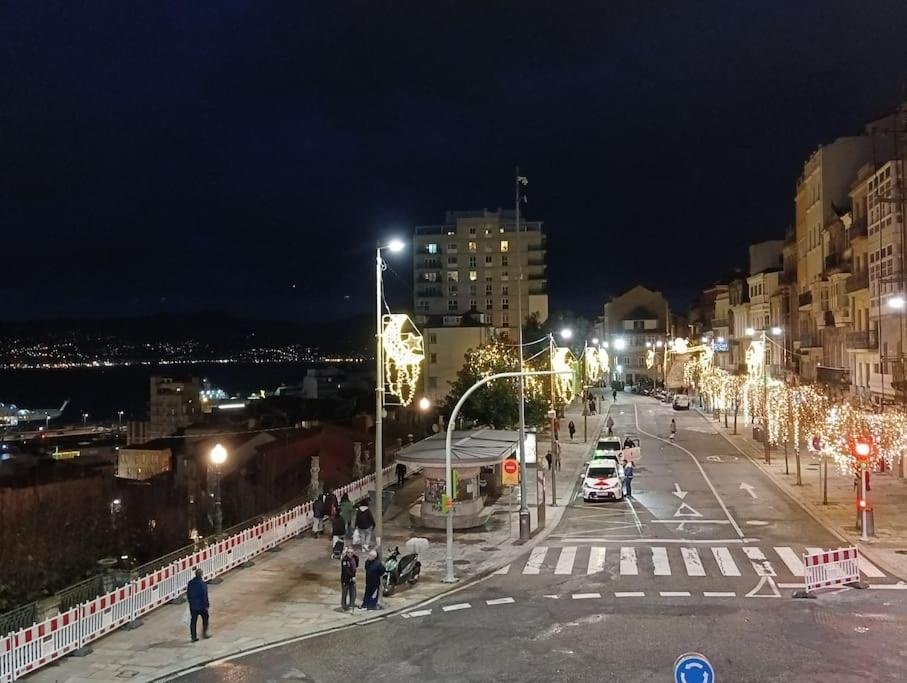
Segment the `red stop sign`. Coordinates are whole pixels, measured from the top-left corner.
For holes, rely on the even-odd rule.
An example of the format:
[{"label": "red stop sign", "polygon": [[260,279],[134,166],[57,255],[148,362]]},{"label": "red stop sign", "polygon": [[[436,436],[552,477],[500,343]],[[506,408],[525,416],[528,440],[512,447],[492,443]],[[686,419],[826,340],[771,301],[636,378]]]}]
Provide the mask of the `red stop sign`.
[{"label": "red stop sign", "polygon": [[503,469],[505,473],[510,474],[516,474],[518,470],[519,464],[514,460],[505,460],[503,464]]}]

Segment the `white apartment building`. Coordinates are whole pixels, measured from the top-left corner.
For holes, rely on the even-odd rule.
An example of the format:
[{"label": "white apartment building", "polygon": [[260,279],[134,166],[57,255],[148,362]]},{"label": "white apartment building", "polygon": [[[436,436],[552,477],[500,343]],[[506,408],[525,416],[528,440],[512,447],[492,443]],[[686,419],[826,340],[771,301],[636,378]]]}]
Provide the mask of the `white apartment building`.
[{"label": "white apartment building", "polygon": [[444,319],[464,315],[471,312],[483,314],[485,323],[516,337],[521,323],[518,311],[522,309],[523,319],[536,314],[542,323],[548,318],[548,304],[546,261],[546,240],[541,221],[521,221],[518,233],[513,210],[447,211],[443,225],[416,226],[414,238],[414,306],[416,323],[423,328],[445,326]]}]

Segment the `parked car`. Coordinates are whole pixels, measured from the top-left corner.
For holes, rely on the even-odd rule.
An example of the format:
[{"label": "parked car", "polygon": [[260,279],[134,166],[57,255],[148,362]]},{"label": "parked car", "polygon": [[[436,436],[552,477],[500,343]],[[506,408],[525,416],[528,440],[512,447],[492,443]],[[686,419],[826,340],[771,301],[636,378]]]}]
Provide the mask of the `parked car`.
[{"label": "parked car", "polygon": [[617,462],[609,459],[606,461],[594,460],[587,465],[582,475],[582,494],[584,502],[607,500],[623,500],[623,487],[622,466]]},{"label": "parked car", "polygon": [[598,440],[593,454],[593,458],[597,457],[601,454],[612,453],[616,453],[620,451],[622,447],[622,440],[617,436],[613,436],[601,435]]},{"label": "parked car", "polygon": [[691,405],[690,397],[688,395],[680,394],[674,395],[673,404],[673,410],[689,410]]}]

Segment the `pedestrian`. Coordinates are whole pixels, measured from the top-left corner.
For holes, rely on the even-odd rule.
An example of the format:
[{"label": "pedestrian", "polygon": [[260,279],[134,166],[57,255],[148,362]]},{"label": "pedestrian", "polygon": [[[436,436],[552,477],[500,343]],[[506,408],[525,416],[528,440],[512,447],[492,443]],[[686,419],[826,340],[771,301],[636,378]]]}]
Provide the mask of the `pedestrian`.
[{"label": "pedestrian", "polygon": [[613,433],[614,421],[610,414],[606,422],[606,425],[608,429],[608,435],[612,437]]},{"label": "pedestrian", "polygon": [[570,439],[573,440],[575,435],[576,429],[574,422],[571,420],[568,424],[568,428]]},{"label": "pedestrian", "polygon": [[356,595],[356,577],[359,561],[359,559],[351,546],[345,549],[341,562],[341,607],[344,612],[350,609],[355,609]]},{"label": "pedestrian", "polygon": [[616,404],[617,398],[617,392],[616,387],[614,390],[613,388],[612,394],[613,402],[615,402]]},{"label": "pedestrian", "polygon": [[553,461],[553,457],[551,451],[549,450],[546,454],[545,459],[547,463],[547,469],[551,470],[552,469]]},{"label": "pedestrian", "polygon": [[363,503],[358,509],[355,516],[355,526],[359,533],[361,546],[363,551],[367,550],[371,543],[375,521],[367,503]]},{"label": "pedestrian", "polygon": [[398,486],[401,488],[404,486],[407,469],[403,463],[397,462],[395,469],[395,474],[396,472]]},{"label": "pedestrian", "polygon": [[590,399],[589,402],[589,413],[593,415],[596,414],[596,405],[594,399]]},{"label": "pedestrian", "polygon": [[670,438],[673,442],[674,438],[675,440],[677,428],[676,426],[676,422],[674,418],[672,418],[670,428]]},{"label": "pedestrian", "polygon": [[383,564],[377,557],[376,551],[372,550],[369,554],[365,564],[366,583],[363,597],[362,608],[373,610],[378,608],[379,596],[382,576],[385,572],[385,568]]},{"label": "pedestrian", "polygon": [[624,467],[625,483],[625,488],[627,498],[632,498],[632,482],[634,475],[634,467],[632,461],[625,461]]},{"label": "pedestrian", "polygon": [[207,585],[203,577],[203,572],[201,568],[196,568],[195,577],[188,582],[186,594],[190,612],[190,634],[192,642],[197,642],[197,622],[199,615],[202,620],[203,638],[209,638],[209,602]]},{"label": "pedestrian", "polygon": [[557,471],[561,471],[561,445],[558,439],[554,444],[553,454],[554,456],[554,464]]},{"label": "pedestrian", "polygon": [[323,530],[324,516],[324,499],[323,495],[319,495],[313,502],[312,506],[313,518],[313,533],[316,538],[321,535]]},{"label": "pedestrian", "polygon": [[347,493],[343,493],[340,502],[340,515],[344,521],[345,525],[345,533],[347,537],[352,537],[353,524],[355,513],[355,508]]},{"label": "pedestrian", "polygon": [[332,530],[331,545],[332,555],[336,548],[342,548],[344,539],[346,532],[346,525],[338,510],[331,519]]},{"label": "pedestrian", "polygon": [[326,518],[330,518],[334,516],[337,510],[338,504],[337,498],[331,490],[325,487],[323,495],[323,513]]}]

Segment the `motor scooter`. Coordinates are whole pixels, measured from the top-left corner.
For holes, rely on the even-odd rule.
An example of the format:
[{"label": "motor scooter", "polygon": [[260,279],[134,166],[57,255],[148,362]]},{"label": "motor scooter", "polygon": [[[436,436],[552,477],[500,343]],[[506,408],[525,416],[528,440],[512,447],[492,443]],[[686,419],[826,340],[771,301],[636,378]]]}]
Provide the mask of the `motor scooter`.
[{"label": "motor scooter", "polygon": [[390,596],[398,586],[407,583],[412,586],[417,582],[421,571],[421,563],[418,558],[418,553],[413,553],[401,556],[399,546],[395,548],[384,561],[385,573],[382,578],[384,596]]}]

